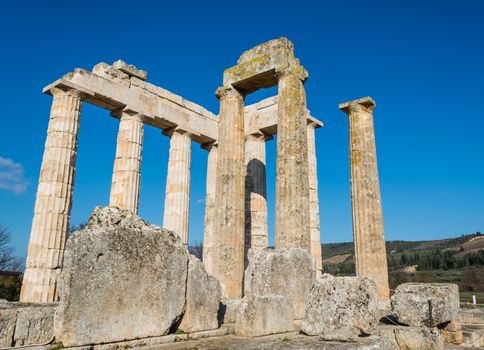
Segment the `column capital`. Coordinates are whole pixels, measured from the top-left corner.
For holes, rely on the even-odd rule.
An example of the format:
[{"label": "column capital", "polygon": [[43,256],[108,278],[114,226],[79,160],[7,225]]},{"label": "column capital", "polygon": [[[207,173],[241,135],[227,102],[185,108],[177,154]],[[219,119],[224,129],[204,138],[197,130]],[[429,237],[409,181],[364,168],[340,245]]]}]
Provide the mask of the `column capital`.
[{"label": "column capital", "polygon": [[171,128],[162,130],[162,134],[166,136],[171,137],[175,132],[181,134],[187,134],[191,139],[194,134],[194,133],[188,130],[186,129],[188,128],[181,128],[177,126]]},{"label": "column capital", "polygon": [[217,88],[215,92],[216,97],[220,100],[231,96],[236,97],[240,96],[245,97],[245,94],[241,91],[232,86],[222,86],[218,88]]},{"label": "column capital", "polygon": [[120,118],[124,116],[129,116],[134,118],[138,118],[142,121],[143,121],[144,115],[126,106],[121,107],[121,108],[111,111],[110,115],[116,118]]},{"label": "column capital", "polygon": [[206,150],[210,152],[213,147],[218,147],[218,141],[214,141],[210,142],[203,144],[200,145],[201,148]]},{"label": "column capital", "polygon": [[293,65],[295,66],[290,66],[280,70],[277,70],[275,73],[276,78],[278,81],[282,78],[289,75],[293,75],[295,76],[304,83],[308,78],[308,73],[306,69],[301,65]]},{"label": "column capital", "polygon": [[348,115],[352,114],[353,113],[357,113],[362,111],[366,111],[370,113],[372,113],[374,109],[376,106],[376,102],[369,96],[366,97],[347,102],[338,105],[339,109],[346,113]]},{"label": "column capital", "polygon": [[267,133],[260,130],[258,130],[244,136],[247,138],[258,138],[256,139],[263,138],[264,140],[265,141],[271,140],[273,139],[273,135]]},{"label": "column capital", "polygon": [[69,94],[77,97],[82,100],[84,100],[90,97],[95,95],[94,91],[84,88],[61,78],[43,88],[42,92],[49,95],[54,96],[60,94]]}]

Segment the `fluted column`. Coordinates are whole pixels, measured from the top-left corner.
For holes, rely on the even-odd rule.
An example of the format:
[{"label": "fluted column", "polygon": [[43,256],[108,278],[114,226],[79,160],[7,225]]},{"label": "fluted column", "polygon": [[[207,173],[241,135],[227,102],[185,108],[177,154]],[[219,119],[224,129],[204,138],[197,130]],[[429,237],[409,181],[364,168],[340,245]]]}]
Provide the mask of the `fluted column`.
[{"label": "fluted column", "polygon": [[67,232],[69,227],[78,143],[78,134],[81,110],[81,97],[76,91],[63,91],[54,87],[51,91],[53,100],[40,174],[29,244],[28,253],[20,298],[20,302],[32,302],[37,303],[58,301],[58,278],[61,268]]},{"label": "fluted column", "polygon": [[302,248],[310,252],[310,228],[308,158],[307,120],[306,97],[303,82],[304,78],[290,70],[279,72],[278,93],[278,125],[276,179],[276,224],[275,237],[276,249],[293,248]]},{"label": "fluted column", "polygon": [[190,174],[191,152],[191,137],[190,133],[180,130],[175,130],[168,133],[170,136],[170,144],[168,168],[167,174],[163,226],[179,235],[185,245],[188,245],[189,210],[190,190]]},{"label": "fluted column", "polygon": [[110,205],[125,209],[137,214],[139,201],[140,179],[144,126],[141,115],[129,113],[125,111],[121,113],[117,141],[116,156],[114,165],[110,198]]},{"label": "fluted column", "polygon": [[214,266],[213,267],[214,253],[214,248],[213,250],[214,242],[215,220],[215,210],[216,206],[215,202],[216,188],[216,173],[217,161],[218,145],[213,143],[203,146],[208,152],[206,186],[205,216],[204,227],[203,254],[203,261],[206,271],[211,275],[213,274]]},{"label": "fluted column", "polygon": [[267,207],[266,178],[266,164],[265,135],[261,133],[246,136],[245,143],[245,160],[246,166],[245,189],[245,255],[249,248],[266,248],[268,244]]},{"label": "fluted column", "polygon": [[381,201],[376,152],[373,118],[373,111],[376,103],[369,97],[341,104],[339,108],[347,114],[349,119],[351,194],[352,204],[353,230],[355,245],[356,267],[357,275],[370,278],[376,282],[379,295],[383,298],[389,298],[388,274]]},{"label": "fluted column", "polygon": [[220,101],[218,153],[216,184],[216,229],[214,237],[214,269],[213,274],[220,282],[222,286],[222,294],[224,298],[241,298],[243,291],[244,253],[244,204],[245,200],[244,167],[244,95],[233,87],[220,87],[216,94]]},{"label": "fluted column", "polygon": [[320,227],[320,215],[318,193],[317,162],[316,153],[315,131],[316,123],[309,123],[307,127],[308,151],[309,192],[310,206],[310,221],[311,243],[311,254],[316,260],[316,267],[317,271],[322,272],[322,265]]}]

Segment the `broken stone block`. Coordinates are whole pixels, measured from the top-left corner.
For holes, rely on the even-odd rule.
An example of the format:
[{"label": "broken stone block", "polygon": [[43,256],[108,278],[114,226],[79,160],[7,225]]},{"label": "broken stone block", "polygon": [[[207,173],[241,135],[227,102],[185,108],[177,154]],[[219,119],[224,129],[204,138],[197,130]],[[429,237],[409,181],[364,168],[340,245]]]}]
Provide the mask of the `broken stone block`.
[{"label": "broken stone block", "polygon": [[219,325],[217,316],[221,297],[221,287],[219,282],[213,277],[208,275],[202,262],[191,254],[189,257],[187,286],[186,299],[186,309],[179,328],[186,332],[194,332],[217,329]]},{"label": "broken stone block", "polygon": [[459,310],[459,295],[458,286],[454,284],[438,283],[406,283],[397,287],[395,293],[391,298],[392,312],[399,322],[411,326],[429,326],[429,299],[432,304],[432,323],[435,326],[451,321],[457,317]]},{"label": "broken stone block", "polygon": [[10,347],[14,345],[13,342],[17,317],[17,310],[12,308],[4,308],[0,309],[0,347]]},{"label": "broken stone block", "polygon": [[165,335],[180,319],[185,309],[185,299],[187,278],[188,252],[176,234],[149,224],[130,212],[113,207],[96,207],[87,225],[83,230],[74,233],[67,242],[61,279],[59,309],[55,317],[55,338],[65,346],[78,346],[90,344],[116,342],[139,338]]},{"label": "broken stone block", "polygon": [[236,316],[241,305],[242,299],[222,299],[219,306],[219,316],[218,316],[220,324],[228,324],[236,322]]},{"label": "broken stone block", "polygon": [[278,295],[266,295],[262,296],[251,294],[243,298],[236,318],[235,329],[235,334],[239,336],[249,337],[253,337],[294,331],[293,318],[294,320],[294,309],[292,303],[288,298]]},{"label": "broken stone block", "polygon": [[14,302],[6,302],[0,305],[0,347],[24,346],[48,343],[53,337],[53,327],[54,313],[58,303],[38,304],[29,304]]},{"label": "broken stone block", "polygon": [[315,262],[305,249],[294,248],[280,251],[276,251],[269,249],[253,249],[249,251],[248,259],[249,263],[245,273],[245,294],[251,294],[263,295],[274,294],[284,296],[290,300],[294,307],[295,315],[295,319],[303,319],[305,315],[308,295],[316,274]]},{"label": "broken stone block", "polygon": [[112,66],[113,69],[116,69],[121,71],[125,73],[131,77],[135,77],[144,81],[145,80],[147,79],[148,74],[146,71],[138,69],[134,65],[130,65],[125,62],[121,60],[117,60],[119,61],[114,62]]},{"label": "broken stone block", "polygon": [[445,343],[459,345],[464,343],[464,337],[461,324],[458,323],[454,321],[453,321],[448,324],[441,330],[441,334]]},{"label": "broken stone block", "polygon": [[314,281],[309,294],[306,317],[301,323],[301,331],[306,334],[311,335],[319,335],[328,340],[357,340],[359,336],[371,333],[377,323],[379,314],[378,307],[378,297],[375,283],[369,279],[365,278],[351,277],[334,277],[325,273],[322,277]]},{"label": "broken stone block", "polygon": [[23,346],[46,343],[52,340],[54,332],[54,314],[57,307],[57,303],[50,305],[41,304],[37,306],[23,307],[18,309],[17,319],[14,338],[14,342],[15,346]]},{"label": "broken stone block", "polygon": [[391,342],[394,342],[399,346],[395,349],[406,350],[444,350],[444,342],[437,328],[419,327],[395,326],[386,325],[384,326],[379,326],[375,332],[383,339],[387,339]]}]

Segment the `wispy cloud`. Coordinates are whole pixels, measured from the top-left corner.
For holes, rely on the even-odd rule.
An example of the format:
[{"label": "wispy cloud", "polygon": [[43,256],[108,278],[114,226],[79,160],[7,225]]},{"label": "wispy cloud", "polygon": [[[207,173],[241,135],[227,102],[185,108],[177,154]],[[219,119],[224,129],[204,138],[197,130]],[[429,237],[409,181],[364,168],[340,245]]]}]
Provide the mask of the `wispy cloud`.
[{"label": "wispy cloud", "polygon": [[197,198],[196,201],[197,204],[200,204],[205,203],[205,198]]},{"label": "wispy cloud", "polygon": [[0,190],[4,190],[12,192],[15,194],[20,194],[25,193],[29,183],[28,179],[25,178],[24,173],[24,168],[22,164],[16,163],[10,159],[6,158],[0,157]]}]

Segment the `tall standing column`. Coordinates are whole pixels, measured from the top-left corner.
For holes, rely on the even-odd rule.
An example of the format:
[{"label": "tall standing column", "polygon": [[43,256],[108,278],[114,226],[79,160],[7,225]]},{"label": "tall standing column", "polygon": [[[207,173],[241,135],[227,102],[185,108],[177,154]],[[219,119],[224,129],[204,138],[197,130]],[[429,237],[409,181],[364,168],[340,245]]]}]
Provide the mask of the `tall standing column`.
[{"label": "tall standing column", "polygon": [[65,91],[55,88],[50,91],[53,96],[50,118],[40,174],[29,244],[28,253],[20,298],[20,302],[32,302],[37,303],[58,301],[58,275],[60,274],[67,232],[69,227],[78,143],[78,134],[81,110],[81,98],[77,91]]},{"label": "tall standing column", "polygon": [[361,99],[340,104],[339,108],[349,116],[351,193],[353,222],[353,230],[355,245],[356,265],[357,275],[367,277],[376,282],[379,295],[383,298],[389,298],[388,274],[380,189],[378,175],[373,118],[373,111],[376,104],[369,96]]},{"label": "tall standing column", "polygon": [[220,101],[218,153],[216,184],[216,203],[217,207],[216,218],[216,229],[214,237],[214,269],[213,274],[221,283],[223,297],[232,299],[241,298],[243,293],[244,255],[244,204],[245,200],[244,167],[244,95],[235,88],[225,86],[218,89],[216,94]]},{"label": "tall standing column", "polygon": [[213,274],[214,266],[213,267],[214,251],[213,247],[214,245],[215,217],[215,210],[216,206],[215,202],[216,186],[216,176],[217,158],[218,148],[217,144],[212,143],[203,147],[208,151],[206,186],[205,215],[203,249],[203,261],[206,271],[211,275]]},{"label": "tall standing column", "polygon": [[289,70],[279,72],[278,101],[278,126],[277,149],[276,184],[276,226],[275,235],[276,249],[293,248],[302,248],[310,252],[310,228],[308,158],[307,121],[306,97],[302,78]]},{"label": "tall standing column", "polygon": [[249,248],[266,248],[268,244],[267,204],[266,181],[266,164],[265,135],[261,133],[246,136],[245,143],[245,160],[246,166],[245,189],[245,255]]},{"label": "tall standing column", "polygon": [[173,231],[180,237],[185,245],[188,245],[189,210],[190,190],[190,174],[191,152],[191,137],[190,133],[180,130],[171,131],[169,158],[167,175],[163,225],[167,229]]},{"label": "tall standing column", "polygon": [[115,158],[110,198],[110,205],[129,210],[135,214],[138,212],[142,150],[144,127],[141,114],[133,114],[123,111],[120,117],[119,129],[117,139],[116,158]]},{"label": "tall standing column", "polygon": [[310,204],[310,220],[311,254],[316,260],[316,267],[317,271],[322,272],[322,265],[320,227],[320,214],[318,192],[317,163],[316,153],[315,132],[316,123],[309,123],[307,127],[308,151],[309,192]]}]

